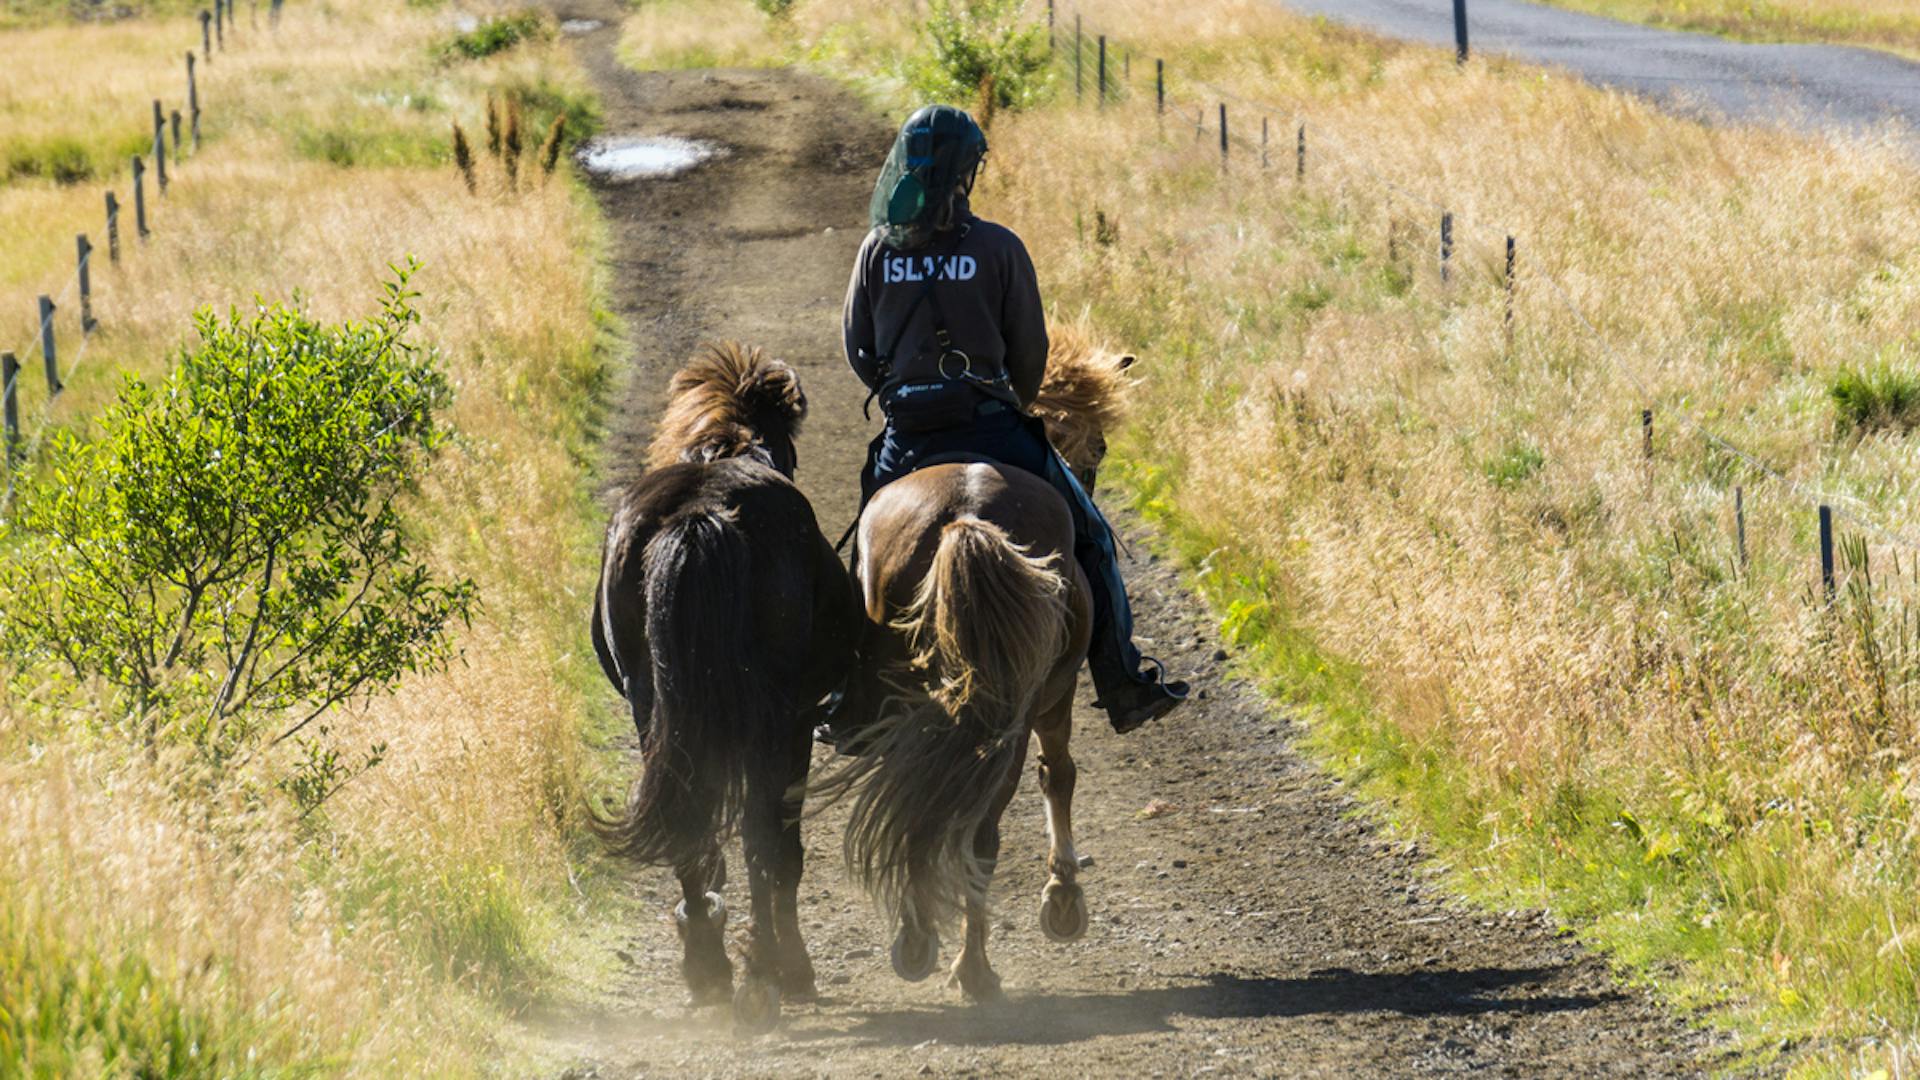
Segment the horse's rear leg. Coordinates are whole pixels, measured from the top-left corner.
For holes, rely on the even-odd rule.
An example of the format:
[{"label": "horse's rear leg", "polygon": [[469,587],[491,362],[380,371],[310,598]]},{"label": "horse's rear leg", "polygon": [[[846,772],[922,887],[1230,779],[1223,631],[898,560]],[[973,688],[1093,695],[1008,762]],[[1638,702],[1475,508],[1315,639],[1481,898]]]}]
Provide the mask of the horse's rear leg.
[{"label": "horse's rear leg", "polygon": [[723,933],[727,912],[716,891],[724,879],[723,857],[717,846],[704,855],[676,868],[684,898],[674,912],[684,948],[682,969],[695,1006],[726,1001],[731,994],[732,966],[726,954]]},{"label": "horse's rear leg", "polygon": [[778,1019],[781,994],[791,988],[800,996],[812,996],[813,974],[797,929],[797,890],[803,856],[799,828],[799,803],[790,793],[804,776],[807,760],[807,742],[803,734],[750,769],[741,831],[751,902],[744,982],[734,999],[736,1025],[744,1031],[756,1033],[770,1029]]},{"label": "horse's rear leg", "polygon": [[803,732],[796,740],[791,752],[780,805],[780,829],[775,870],[774,927],[777,940],[779,983],[782,994],[790,1000],[811,1001],[816,995],[815,973],[800,931],[798,919],[798,892],[804,868],[804,848],[800,822],[804,808],[804,786],[811,760],[811,737]]},{"label": "horse's rear leg", "polygon": [[1049,846],[1048,866],[1050,879],[1044,889],[1040,913],[1041,929],[1050,940],[1062,942],[1079,939],[1088,927],[1088,915],[1083,891],[1077,883],[1078,857],[1072,837],[1071,804],[1078,772],[1069,750],[1072,702],[1070,698],[1041,718],[1036,730],[1040,743],[1039,781],[1045,798]]},{"label": "horse's rear leg", "polygon": [[951,969],[949,985],[957,985],[969,1000],[980,1003],[1001,998],[1001,979],[992,969],[986,953],[989,918],[987,899],[1001,844],[1000,827],[1001,818],[1015,791],[1024,768],[1026,749],[1023,737],[1021,749],[975,837],[975,854],[980,863],[981,877],[969,892],[965,906],[963,946]]}]

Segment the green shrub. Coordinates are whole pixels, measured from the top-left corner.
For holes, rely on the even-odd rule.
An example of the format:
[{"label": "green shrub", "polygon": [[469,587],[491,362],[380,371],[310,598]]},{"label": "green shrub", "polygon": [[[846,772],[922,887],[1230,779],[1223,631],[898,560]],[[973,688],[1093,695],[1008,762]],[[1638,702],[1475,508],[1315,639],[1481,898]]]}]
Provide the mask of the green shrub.
[{"label": "green shrub", "polygon": [[984,102],[992,109],[1020,109],[1041,99],[1047,86],[1050,60],[1044,28],[1025,22],[1019,0],[930,0],[928,15],[922,25],[927,51],[909,64],[909,80],[917,90],[931,98],[972,106]]},{"label": "green shrub", "polygon": [[6,148],[5,173],[7,178],[25,177],[49,179],[62,184],[78,183],[91,178],[95,172],[95,164],[87,147],[80,141],[68,136],[56,136],[36,141],[23,141]]},{"label": "green shrub", "polygon": [[1843,369],[1833,376],[1829,392],[1835,406],[1837,426],[1844,432],[1864,434],[1885,430],[1908,432],[1920,423],[1920,375],[1910,367],[1898,366],[1883,360],[1865,367]]},{"label": "green shrub", "polygon": [[1545,464],[1544,454],[1530,442],[1522,440],[1508,442],[1496,455],[1481,463],[1481,471],[1496,487],[1505,488],[1518,485],[1536,474]]},{"label": "green shrub", "polygon": [[391,689],[405,674],[442,665],[449,656],[442,631],[471,611],[473,585],[439,580],[412,551],[400,507],[431,456],[449,435],[435,419],[450,393],[433,355],[406,340],[417,317],[407,288],[411,262],[386,285],[380,314],[365,321],[323,325],[295,306],[272,305],[222,321],[206,310],[195,317],[200,343],[182,351],[176,369],[157,387],[130,376],[99,422],[98,436],[56,435],[49,465],[25,481],[11,528],[16,548],[0,575],[9,614],[0,638],[17,665],[48,664],[78,680],[98,680],[122,694],[126,729],[147,745],[180,742],[216,764],[274,734],[287,740],[335,705]]},{"label": "green shrub", "polygon": [[446,58],[482,59],[510,48],[525,40],[543,38],[547,31],[545,19],[539,12],[528,9],[483,19],[474,29],[457,35],[441,47],[441,55]]},{"label": "green shrub", "polygon": [[791,12],[796,0],[753,0],[755,6],[765,14],[771,17],[783,17]]}]

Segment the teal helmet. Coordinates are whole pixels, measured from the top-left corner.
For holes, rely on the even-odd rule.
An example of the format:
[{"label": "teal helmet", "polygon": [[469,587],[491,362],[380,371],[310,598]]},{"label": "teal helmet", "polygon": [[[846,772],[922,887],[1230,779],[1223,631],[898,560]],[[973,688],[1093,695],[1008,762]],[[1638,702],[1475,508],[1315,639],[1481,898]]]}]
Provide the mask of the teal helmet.
[{"label": "teal helmet", "polygon": [[923,246],[935,232],[951,225],[955,199],[969,194],[988,148],[984,132],[966,111],[942,104],[921,108],[903,125],[878,179],[870,206],[871,225],[885,230],[888,242],[896,248],[909,249]]}]

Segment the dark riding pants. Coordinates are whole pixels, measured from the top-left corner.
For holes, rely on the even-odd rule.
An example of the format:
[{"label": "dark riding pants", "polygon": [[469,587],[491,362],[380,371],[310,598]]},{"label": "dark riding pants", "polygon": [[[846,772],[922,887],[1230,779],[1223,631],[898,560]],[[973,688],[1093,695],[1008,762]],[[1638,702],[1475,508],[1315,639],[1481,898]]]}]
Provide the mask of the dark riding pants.
[{"label": "dark riding pants", "polygon": [[995,402],[983,407],[971,426],[927,432],[899,433],[890,422],[870,444],[867,467],[862,475],[862,506],[882,486],[909,473],[928,459],[951,454],[976,455],[1038,475],[1057,491],[1070,507],[1075,533],[1075,557],[1092,586],[1093,626],[1088,658],[1089,671],[1098,695],[1140,678],[1141,655],[1132,642],[1132,617],[1118,563],[1112,530],[1092,500],[1047,441],[1043,422]]}]

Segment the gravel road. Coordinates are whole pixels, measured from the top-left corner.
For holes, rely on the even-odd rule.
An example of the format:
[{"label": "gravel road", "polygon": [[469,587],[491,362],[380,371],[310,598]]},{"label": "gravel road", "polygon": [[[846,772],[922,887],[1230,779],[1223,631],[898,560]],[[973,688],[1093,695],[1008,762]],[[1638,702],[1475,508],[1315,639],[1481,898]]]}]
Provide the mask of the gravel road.
[{"label": "gravel road", "polygon": [[[890,1075],[1061,1076],[1313,1075],[1692,1076],[1714,1065],[1713,1043],[1642,992],[1618,985],[1606,967],[1533,912],[1489,913],[1458,903],[1431,879],[1415,846],[1380,836],[1346,794],[1295,751],[1296,722],[1237,675],[1211,616],[1168,565],[1147,555],[1152,537],[1133,523],[1127,571],[1144,645],[1195,681],[1199,697],[1167,721],[1121,738],[1089,707],[1076,712],[1076,841],[1095,861],[1082,875],[1092,915],[1087,937],[1067,947],[1046,942],[1036,922],[1046,846],[1037,784],[1025,784],[1007,814],[991,955],[1009,996],[1002,1003],[971,1007],[938,979],[907,985],[888,966],[889,929],[844,875],[838,852],[846,815],[837,807],[807,821],[801,921],[820,979],[820,1000],[787,1003],[779,1031],[759,1039],[734,1038],[727,1008],[688,1009],[669,910],[679,891],[665,870],[635,870],[632,889],[648,917],[579,946],[602,956],[605,973],[530,1009],[524,1020],[553,1077]],[[840,359],[837,307],[860,236],[868,187],[890,139],[887,124],[837,83],[789,70],[632,72],[616,60],[619,0],[556,0],[560,16],[605,24],[575,38],[614,135],[676,136],[717,145],[722,152],[683,176],[596,186],[612,235],[612,292],[632,345],[631,394],[612,422],[605,471],[619,475],[643,443],[668,375],[702,337],[727,335],[766,345],[801,371],[813,411],[799,444],[799,482],[834,532],[854,511],[856,469],[873,424],[861,417],[862,392]]]}]

